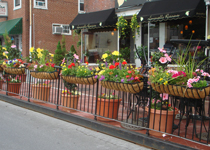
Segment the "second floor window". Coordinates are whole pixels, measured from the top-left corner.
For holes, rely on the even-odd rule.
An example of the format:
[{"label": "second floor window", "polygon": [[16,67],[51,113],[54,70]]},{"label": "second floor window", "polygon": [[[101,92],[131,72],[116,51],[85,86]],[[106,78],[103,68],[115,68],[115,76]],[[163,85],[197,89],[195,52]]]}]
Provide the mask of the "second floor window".
[{"label": "second floor window", "polygon": [[47,9],[47,0],[34,0],[34,7],[36,8]]},{"label": "second floor window", "polygon": [[14,0],[14,11],[16,9],[20,9],[21,7],[21,0]]},{"label": "second floor window", "polygon": [[79,5],[78,3],[79,8],[79,12],[84,11],[84,0],[79,0]]}]

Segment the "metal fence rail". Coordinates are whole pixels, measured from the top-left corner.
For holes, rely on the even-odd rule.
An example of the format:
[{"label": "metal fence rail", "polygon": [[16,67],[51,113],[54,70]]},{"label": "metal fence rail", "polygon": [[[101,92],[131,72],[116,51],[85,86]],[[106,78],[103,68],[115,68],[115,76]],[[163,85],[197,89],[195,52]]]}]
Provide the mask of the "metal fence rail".
[{"label": "metal fence rail", "polygon": [[[14,96],[20,99],[54,108],[59,110],[77,114],[84,113],[90,118],[101,121],[106,122],[114,121],[119,123],[123,128],[140,131],[149,135],[157,137],[160,136],[170,135],[186,139],[192,141],[205,144],[209,144],[210,136],[209,132],[210,130],[210,105],[208,97],[204,99],[190,99],[171,96],[169,98],[169,104],[173,107],[173,111],[152,109],[150,106],[153,99],[152,96],[152,88],[147,84],[147,80],[143,81],[145,82],[144,88],[140,93],[134,94],[127,93],[125,92],[112,90],[102,87],[99,81],[93,85],[76,84],[76,89],[80,94],[76,96],[63,94],[66,88],[72,91],[72,87],[63,80],[61,76],[55,80],[51,80],[37,79],[31,76],[29,70],[26,70],[26,75],[20,75],[21,79],[20,86],[12,85],[8,82],[8,77],[12,77],[15,78],[19,76],[15,75],[4,74],[2,83],[0,81],[1,94],[5,94],[9,96]],[[112,99],[104,99],[99,96],[103,93],[110,95],[116,95],[118,98],[114,100]]]}]

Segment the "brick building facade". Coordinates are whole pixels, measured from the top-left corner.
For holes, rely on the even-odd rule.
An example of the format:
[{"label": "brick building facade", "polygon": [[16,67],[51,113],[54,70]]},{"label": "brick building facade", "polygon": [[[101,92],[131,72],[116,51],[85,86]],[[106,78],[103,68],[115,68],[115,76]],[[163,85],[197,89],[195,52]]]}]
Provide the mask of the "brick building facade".
[{"label": "brick building facade", "polygon": [[[62,30],[62,25],[68,28],[69,23],[73,20],[78,13],[78,1],[74,0],[31,0],[32,9],[31,14],[31,19],[32,23],[31,28],[31,46],[37,48],[43,48],[48,50],[53,53],[56,49],[57,43],[62,40],[62,35],[65,35],[66,41],[66,50],[70,50],[71,45],[74,45],[78,51],[80,56],[80,50],[76,47],[77,39],[72,36],[72,34],[70,30],[69,31],[70,34],[66,34],[68,29],[66,29],[64,33],[64,27]],[[18,18],[22,18],[22,35],[9,35],[16,40],[17,38],[20,42],[21,40],[19,48],[22,49],[23,56],[28,56],[30,47],[30,0],[5,0],[8,4],[8,18],[0,18],[0,22],[1,22]],[[59,27],[56,30],[55,27]],[[52,32],[54,27],[54,33]],[[17,6],[14,5],[17,4]],[[3,36],[0,37],[3,38]]]}]

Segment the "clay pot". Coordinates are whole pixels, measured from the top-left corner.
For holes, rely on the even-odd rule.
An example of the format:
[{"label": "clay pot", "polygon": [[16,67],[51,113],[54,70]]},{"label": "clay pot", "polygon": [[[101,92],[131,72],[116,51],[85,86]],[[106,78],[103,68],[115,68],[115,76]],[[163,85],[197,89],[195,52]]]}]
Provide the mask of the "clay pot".
[{"label": "clay pot", "polygon": [[[98,98],[97,101],[97,115],[98,115],[109,118],[113,119],[117,119],[118,115],[119,105],[122,100],[123,99],[106,99]],[[101,118],[102,117],[97,117],[98,120],[105,121],[110,121],[112,120]]]},{"label": "clay pot", "polygon": [[[12,93],[8,93],[9,96],[18,96],[18,95],[20,91],[21,83],[8,83],[7,91],[9,92],[13,92]],[[18,94],[13,94],[16,93]]]},{"label": "clay pot", "polygon": [[0,88],[1,90],[3,85],[4,81],[5,80],[0,80]]},{"label": "clay pot", "polygon": [[[173,125],[173,121],[176,115],[177,113],[178,115],[178,109],[176,109],[174,113],[174,111],[168,111],[168,115],[167,112],[167,110],[162,110],[162,113],[161,110],[156,110],[151,108],[150,112],[149,127],[151,129],[158,130],[156,131],[149,131],[149,134],[157,136],[162,136],[163,133],[157,132],[158,131],[165,132],[170,134],[172,133]],[[148,113],[149,109],[149,108],[145,108],[145,109]],[[167,120],[167,125],[166,123]],[[160,117],[161,114],[161,118]],[[159,120],[161,119],[161,121]]]},{"label": "clay pot", "polygon": [[[51,86],[49,84],[48,86],[46,85],[47,86],[41,85],[32,85],[32,98],[44,101],[47,101],[45,102],[49,101],[50,93]],[[39,101],[38,103],[40,103]]]},{"label": "clay pot", "polygon": [[[64,106],[66,106],[61,109],[64,111],[70,112],[69,111],[71,112],[76,110],[68,109],[71,108],[77,109],[78,103],[78,101],[80,97],[80,95],[73,95],[61,94],[61,105]],[[68,107],[70,108],[65,108]]]}]

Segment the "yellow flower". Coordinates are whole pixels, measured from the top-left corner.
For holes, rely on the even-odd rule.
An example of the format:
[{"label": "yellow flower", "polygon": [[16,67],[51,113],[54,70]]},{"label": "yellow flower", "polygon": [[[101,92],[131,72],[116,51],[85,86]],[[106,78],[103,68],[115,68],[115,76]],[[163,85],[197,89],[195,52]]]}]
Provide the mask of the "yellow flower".
[{"label": "yellow flower", "polygon": [[108,54],[106,53],[102,55],[102,59],[104,59],[105,60],[108,56]]},{"label": "yellow flower", "polygon": [[37,48],[37,52],[40,53],[42,50],[39,48]]},{"label": "yellow flower", "polygon": [[95,68],[97,72],[98,71],[101,70],[97,67]]},{"label": "yellow flower", "polygon": [[52,62],[52,59],[50,59],[50,62]]},{"label": "yellow flower", "polygon": [[159,81],[162,81],[163,79],[164,78],[160,78]]},{"label": "yellow flower", "polygon": [[164,84],[165,85],[169,82],[167,81],[165,81]]},{"label": "yellow flower", "polygon": [[101,64],[101,66],[104,66],[104,64]]},{"label": "yellow flower", "polygon": [[8,59],[8,58],[7,54],[5,57]]},{"label": "yellow flower", "polygon": [[104,70],[107,68],[103,67],[101,68]]},{"label": "yellow flower", "polygon": [[113,53],[112,51],[112,55],[119,56],[119,52],[118,51],[114,51]]},{"label": "yellow flower", "polygon": [[54,54],[51,54],[51,57],[54,57]]},{"label": "yellow flower", "polygon": [[132,64],[131,66],[130,64],[130,68],[133,68]]},{"label": "yellow flower", "polygon": [[95,75],[98,75],[98,73],[95,73]]},{"label": "yellow flower", "polygon": [[105,71],[106,70],[102,70],[97,74],[99,75],[103,74]]},{"label": "yellow flower", "polygon": [[93,72],[90,73],[93,75]]},{"label": "yellow flower", "polygon": [[3,56],[7,56],[6,55],[3,51]]},{"label": "yellow flower", "polygon": [[1,64],[6,65],[6,63],[4,62]]},{"label": "yellow flower", "polygon": [[8,50],[4,47],[1,49],[6,50]]},{"label": "yellow flower", "polygon": [[34,52],[34,47],[31,47],[30,50],[31,53]]},{"label": "yellow flower", "polygon": [[38,53],[37,57],[38,55],[38,58],[40,58],[42,57],[42,53]]}]

